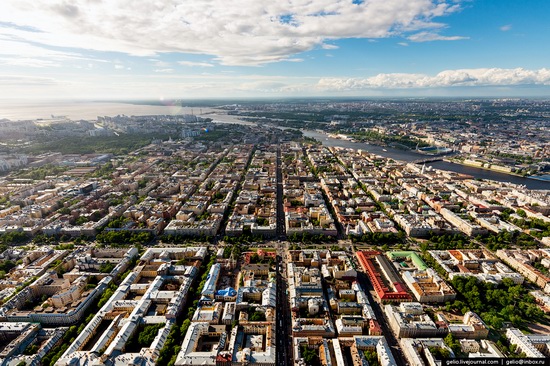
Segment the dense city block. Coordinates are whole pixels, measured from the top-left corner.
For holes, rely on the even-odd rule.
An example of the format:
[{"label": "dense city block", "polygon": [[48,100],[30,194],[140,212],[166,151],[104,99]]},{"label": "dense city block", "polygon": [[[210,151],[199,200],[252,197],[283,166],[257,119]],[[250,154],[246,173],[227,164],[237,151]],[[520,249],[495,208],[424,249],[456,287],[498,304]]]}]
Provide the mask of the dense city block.
[{"label": "dense city block", "polygon": [[99,117],[95,123],[57,118],[35,121],[1,122],[0,181],[0,364],[13,366],[172,365],[266,366],[347,365],[440,365],[445,358],[550,358],[550,190],[476,176],[477,169],[471,173],[437,167],[440,160],[490,169],[544,185],[545,173],[550,165],[548,105],[541,101],[474,100],[457,102],[318,102],[227,104],[216,110],[231,120],[216,122],[210,112],[196,115]]}]

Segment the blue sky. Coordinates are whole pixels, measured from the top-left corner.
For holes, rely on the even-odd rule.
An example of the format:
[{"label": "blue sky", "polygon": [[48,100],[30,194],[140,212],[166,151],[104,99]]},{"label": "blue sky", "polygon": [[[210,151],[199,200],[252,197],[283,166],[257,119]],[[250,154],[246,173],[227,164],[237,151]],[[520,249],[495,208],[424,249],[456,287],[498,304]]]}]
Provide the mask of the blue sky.
[{"label": "blue sky", "polygon": [[550,96],[550,22],[550,0],[345,0],[291,0],[284,2],[249,0],[55,0],[2,0],[0,7],[0,98],[35,99],[56,98],[94,99],[319,96]]}]

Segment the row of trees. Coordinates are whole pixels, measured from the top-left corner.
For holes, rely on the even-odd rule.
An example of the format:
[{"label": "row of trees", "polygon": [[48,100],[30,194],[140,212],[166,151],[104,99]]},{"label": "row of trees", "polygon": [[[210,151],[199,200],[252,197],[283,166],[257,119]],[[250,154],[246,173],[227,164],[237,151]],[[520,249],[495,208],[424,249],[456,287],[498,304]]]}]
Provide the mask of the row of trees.
[{"label": "row of trees", "polygon": [[0,235],[0,245],[5,245],[18,244],[23,243],[29,240],[29,236],[25,233],[24,232],[14,231],[15,232],[10,232]]},{"label": "row of trees", "polygon": [[304,233],[300,234],[294,233],[287,237],[290,242],[298,243],[297,242],[305,244],[314,243],[312,244],[321,243],[328,243],[337,241],[336,237],[319,234],[314,234]]},{"label": "row of trees", "polygon": [[445,271],[429,253],[425,252],[422,253],[422,258],[427,265],[435,270],[441,277],[446,279],[448,276],[447,272]]},{"label": "row of trees", "polygon": [[115,285],[112,281],[107,288],[101,295],[97,304],[97,306],[98,310],[104,306],[117,289],[117,285]]},{"label": "row of trees", "polygon": [[504,279],[499,285],[480,281],[474,277],[469,277],[457,276],[451,282],[452,286],[457,290],[458,296],[456,300],[449,306],[449,310],[457,310],[464,313],[470,310],[480,315],[483,320],[490,326],[496,329],[500,329],[505,322],[511,322],[513,326],[523,328],[526,326],[525,320],[536,321],[540,321],[544,320],[544,312],[536,305],[535,300],[522,285],[515,285],[511,279]]},{"label": "row of trees", "polygon": [[522,232],[511,232],[503,231],[496,234],[492,233],[484,237],[475,238],[486,244],[487,248],[493,251],[509,248],[511,246],[515,246],[526,249],[539,247],[537,241],[527,234]]},{"label": "row of trees", "polygon": [[438,250],[461,249],[466,249],[464,248],[474,249],[478,247],[475,243],[471,242],[467,237],[461,234],[449,234],[439,235],[432,233],[428,236],[428,240],[420,244],[420,248],[422,252],[426,252],[428,250]]},{"label": "row of trees", "polygon": [[253,235],[249,233],[250,234],[246,234],[235,236],[229,236],[227,235],[223,237],[223,241],[229,244],[249,244],[253,242],[260,242],[264,240],[264,237],[261,235]]},{"label": "row of trees", "polygon": [[73,341],[78,334],[78,328],[75,326],[71,326],[64,335],[61,343],[56,346],[50,350],[50,352],[46,354],[42,360],[42,365],[47,366],[53,366],[56,362],[62,355]]},{"label": "row of trees", "polygon": [[212,237],[203,235],[199,236],[188,236],[176,234],[166,234],[159,237],[162,242],[174,244],[187,243],[205,243],[212,242]]},{"label": "row of trees", "polygon": [[347,237],[354,243],[365,243],[375,245],[385,245],[404,244],[406,237],[406,233],[400,231],[396,233],[388,232],[389,233],[372,232],[366,233],[359,237],[351,235]]},{"label": "row of trees", "polygon": [[148,231],[135,232],[129,231],[104,231],[96,235],[96,240],[100,243],[105,244],[109,244],[114,247],[119,246],[131,245],[136,244],[146,244],[150,242],[154,239],[154,234]]},{"label": "row of trees", "polygon": [[[510,220],[515,224],[525,229],[531,229],[531,234],[535,236],[539,239],[546,236],[550,236],[550,223],[544,222],[543,220],[536,218],[531,218],[527,220],[525,219],[514,220]],[[520,210],[517,211],[518,215],[519,215]]]}]

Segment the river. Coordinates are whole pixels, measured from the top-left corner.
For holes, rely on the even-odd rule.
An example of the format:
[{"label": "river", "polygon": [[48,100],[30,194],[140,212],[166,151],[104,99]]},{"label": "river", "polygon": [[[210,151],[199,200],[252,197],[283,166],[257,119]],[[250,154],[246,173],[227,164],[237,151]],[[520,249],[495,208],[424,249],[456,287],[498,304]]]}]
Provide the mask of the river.
[{"label": "river", "polygon": [[[508,182],[525,186],[529,189],[543,189],[550,190],[550,181],[546,181],[516,176],[458,164],[441,161],[428,163],[427,165],[437,169],[452,171],[473,176],[475,178],[487,179],[502,182]],[[314,138],[322,142],[323,145],[328,146],[341,147],[364,150],[384,157],[408,162],[417,160],[427,158],[428,156],[412,151],[408,151],[364,143],[347,141],[328,137],[326,134],[315,131],[307,130],[302,130],[304,136]]]}]

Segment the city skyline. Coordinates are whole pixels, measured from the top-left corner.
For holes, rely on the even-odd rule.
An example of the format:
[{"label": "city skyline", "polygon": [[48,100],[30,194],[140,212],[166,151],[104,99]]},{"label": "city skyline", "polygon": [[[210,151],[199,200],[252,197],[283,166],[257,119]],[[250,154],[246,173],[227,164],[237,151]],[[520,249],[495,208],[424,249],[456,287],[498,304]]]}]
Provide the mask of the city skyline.
[{"label": "city skyline", "polygon": [[226,1],[196,2],[162,1],[151,3],[88,1],[7,1],[0,4],[0,79],[5,87],[0,94],[1,99],[21,98],[28,99],[55,98],[63,99],[148,98],[260,97],[347,96],[363,97],[384,96],[550,96],[550,70],[545,62],[550,54],[550,50],[542,46],[550,33],[546,18],[550,4],[540,0],[523,3],[514,2],[405,0],[392,2],[351,0],[335,3],[328,1],[292,1],[282,4],[259,4],[253,1]]}]

